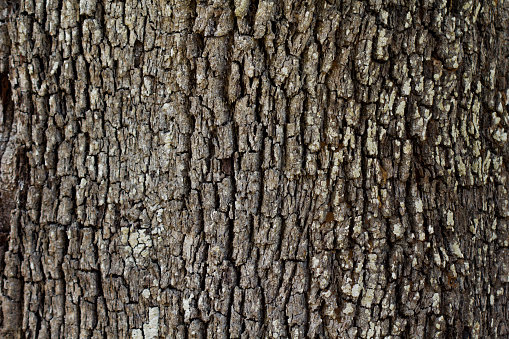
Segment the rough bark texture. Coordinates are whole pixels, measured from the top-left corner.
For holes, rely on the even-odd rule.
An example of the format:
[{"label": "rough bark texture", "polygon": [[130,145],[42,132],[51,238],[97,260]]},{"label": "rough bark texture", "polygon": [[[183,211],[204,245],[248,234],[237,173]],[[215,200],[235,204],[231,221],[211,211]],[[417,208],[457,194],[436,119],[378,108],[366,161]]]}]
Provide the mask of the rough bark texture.
[{"label": "rough bark texture", "polygon": [[0,196],[1,336],[5,338],[288,338],[492,338],[509,336],[509,203],[508,188],[509,4],[507,0],[277,1],[235,0],[195,1],[23,0],[19,3],[0,1],[0,137],[1,179]]}]

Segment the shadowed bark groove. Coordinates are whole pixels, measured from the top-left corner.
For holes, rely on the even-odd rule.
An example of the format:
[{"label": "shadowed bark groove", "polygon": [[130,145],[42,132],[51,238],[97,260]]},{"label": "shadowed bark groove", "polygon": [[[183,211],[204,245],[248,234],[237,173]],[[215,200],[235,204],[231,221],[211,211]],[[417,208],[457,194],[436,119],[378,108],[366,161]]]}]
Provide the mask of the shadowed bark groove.
[{"label": "shadowed bark groove", "polygon": [[20,4],[0,1],[0,280],[0,337],[15,338],[493,338],[509,336],[509,198],[508,191],[509,1],[412,0],[323,1],[265,0],[197,1],[21,0]]}]

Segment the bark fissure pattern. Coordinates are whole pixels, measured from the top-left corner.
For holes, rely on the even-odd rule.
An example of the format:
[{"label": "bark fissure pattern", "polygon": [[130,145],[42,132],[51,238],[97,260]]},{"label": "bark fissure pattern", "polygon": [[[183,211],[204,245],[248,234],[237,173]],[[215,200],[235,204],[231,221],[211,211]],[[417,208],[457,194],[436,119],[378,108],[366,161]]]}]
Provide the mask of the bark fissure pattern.
[{"label": "bark fissure pattern", "polygon": [[312,1],[273,0],[194,1],[24,0],[0,2],[0,239],[1,297],[0,336],[8,338],[382,338],[493,338],[509,336],[509,277],[508,112],[509,2],[425,0]]}]

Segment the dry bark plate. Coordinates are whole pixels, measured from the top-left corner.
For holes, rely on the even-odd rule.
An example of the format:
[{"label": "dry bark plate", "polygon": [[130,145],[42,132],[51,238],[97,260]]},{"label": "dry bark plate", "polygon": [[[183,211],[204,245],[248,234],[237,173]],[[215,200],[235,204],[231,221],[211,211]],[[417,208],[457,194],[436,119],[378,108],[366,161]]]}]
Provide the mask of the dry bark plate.
[{"label": "dry bark plate", "polygon": [[509,334],[509,197],[508,192],[509,0],[278,1],[234,0],[111,1],[107,0],[1,0],[0,5],[0,250],[1,286],[0,337],[5,338],[507,338]]}]

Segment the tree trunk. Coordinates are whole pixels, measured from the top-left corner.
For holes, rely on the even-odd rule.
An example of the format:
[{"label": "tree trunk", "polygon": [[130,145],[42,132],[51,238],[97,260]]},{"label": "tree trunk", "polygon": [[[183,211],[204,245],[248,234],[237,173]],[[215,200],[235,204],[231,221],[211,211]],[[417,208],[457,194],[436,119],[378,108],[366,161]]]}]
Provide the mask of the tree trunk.
[{"label": "tree trunk", "polygon": [[415,0],[324,1],[268,0],[193,1],[23,0],[19,3],[0,1],[0,155],[1,159],[0,220],[1,309],[0,336],[7,338],[464,338],[509,337],[509,148],[506,137],[509,130],[509,1]]}]

